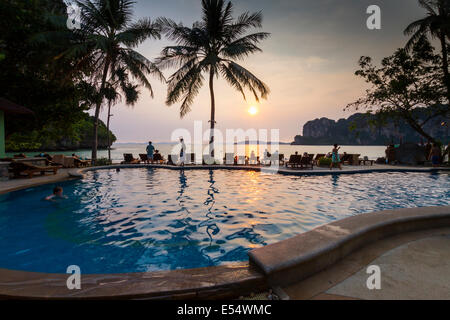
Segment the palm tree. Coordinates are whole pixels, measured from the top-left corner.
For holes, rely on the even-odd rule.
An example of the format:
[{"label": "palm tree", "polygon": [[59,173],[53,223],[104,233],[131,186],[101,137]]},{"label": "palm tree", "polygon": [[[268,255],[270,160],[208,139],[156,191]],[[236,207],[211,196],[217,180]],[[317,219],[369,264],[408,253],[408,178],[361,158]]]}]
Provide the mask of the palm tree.
[{"label": "palm tree", "polygon": [[430,36],[439,39],[441,45],[442,59],[442,66],[444,77],[444,83],[447,89],[447,98],[450,103],[450,76],[449,69],[447,40],[450,39],[450,0],[419,0],[419,5],[427,10],[427,17],[413,22],[405,29],[404,33],[407,35],[412,35],[405,48],[409,51],[420,38]]},{"label": "palm tree", "polygon": [[195,97],[204,83],[204,73],[209,74],[209,87],[211,100],[210,133],[210,155],[214,156],[215,101],[214,84],[214,79],[220,75],[224,77],[228,83],[240,92],[246,98],[244,90],[248,88],[258,102],[260,97],[266,99],[269,93],[269,88],[252,73],[236,62],[242,60],[251,54],[262,51],[257,45],[263,40],[269,37],[269,33],[261,32],[246,34],[250,28],[262,28],[262,16],[260,12],[251,14],[247,12],[240,15],[236,20],[232,18],[233,6],[231,2],[226,3],[222,0],[202,0],[203,15],[201,21],[193,24],[192,29],[167,19],[163,19],[164,30],[170,40],[176,41],[176,45],[165,47],[157,61],[158,65],[162,68],[178,67],[179,68],[168,80],[168,92],[166,102],[169,106],[181,100],[180,114],[182,118],[190,111]]},{"label": "palm tree", "polygon": [[[161,39],[161,26],[159,19],[153,22],[149,19],[141,19],[136,22],[132,21],[134,0],[80,0],[73,2],[81,9],[80,20],[81,28],[72,30],[70,36],[72,44],[56,58],[65,58],[70,61],[76,61],[73,65],[73,70],[84,70],[85,74],[96,87],[98,92],[104,93],[108,79],[114,70],[122,69],[131,75],[134,81],[148,89],[153,98],[153,89],[146,75],[153,75],[163,82],[165,78],[156,65],[133,49],[149,38],[156,39]],[[95,103],[94,126],[94,139],[92,149],[92,158],[94,162],[97,158],[97,147],[98,121],[101,108],[104,99],[104,95]],[[63,37],[60,31],[54,38]]]},{"label": "palm tree", "polygon": [[108,106],[107,121],[107,134],[108,156],[109,161],[111,161],[111,136],[110,129],[111,107],[117,103],[122,100],[123,96],[125,99],[125,104],[133,107],[138,100],[140,93],[137,86],[130,82],[129,77],[127,73],[122,67],[118,69],[111,69],[111,76],[110,80],[106,84],[102,95],[107,101]]}]

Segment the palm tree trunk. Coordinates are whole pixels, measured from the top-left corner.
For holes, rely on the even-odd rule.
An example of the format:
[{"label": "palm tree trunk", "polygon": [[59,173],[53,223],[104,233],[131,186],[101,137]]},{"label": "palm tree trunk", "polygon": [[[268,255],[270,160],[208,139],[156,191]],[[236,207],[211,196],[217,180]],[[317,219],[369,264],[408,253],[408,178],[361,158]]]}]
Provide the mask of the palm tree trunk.
[{"label": "palm tree trunk", "polygon": [[450,76],[449,72],[448,55],[446,39],[446,37],[445,33],[441,31],[440,34],[440,40],[442,49],[443,67],[444,79],[444,83],[447,89],[447,98],[449,104],[450,102]]},{"label": "palm tree trunk", "polygon": [[[98,127],[100,111],[102,102],[103,102],[103,96],[101,96],[98,100],[96,106],[94,118],[93,133],[93,138],[92,157],[92,161],[94,164],[97,159],[98,137]],[[102,81],[100,89],[100,95],[102,94],[105,87],[109,66],[109,61],[107,60],[105,64],[105,65],[102,77]]]},{"label": "palm tree trunk", "polygon": [[211,67],[210,73],[209,86],[210,90],[211,102],[211,109],[210,130],[210,153],[211,157],[214,157],[214,139],[215,119],[215,103],[214,86],[213,88],[214,82],[214,71]]},{"label": "palm tree trunk", "polygon": [[110,126],[110,121],[111,113],[110,115],[111,105],[111,101],[108,101],[108,109],[107,126],[107,134],[108,152],[108,159],[110,163],[111,161],[111,137],[109,128]]}]

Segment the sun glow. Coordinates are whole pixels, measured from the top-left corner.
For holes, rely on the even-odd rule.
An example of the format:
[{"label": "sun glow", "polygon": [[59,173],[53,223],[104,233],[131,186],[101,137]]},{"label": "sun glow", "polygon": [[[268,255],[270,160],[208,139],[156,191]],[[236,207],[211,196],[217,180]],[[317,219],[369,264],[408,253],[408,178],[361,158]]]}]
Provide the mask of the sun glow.
[{"label": "sun glow", "polygon": [[256,106],[252,106],[248,109],[248,113],[253,116],[257,114],[259,111],[257,107]]}]

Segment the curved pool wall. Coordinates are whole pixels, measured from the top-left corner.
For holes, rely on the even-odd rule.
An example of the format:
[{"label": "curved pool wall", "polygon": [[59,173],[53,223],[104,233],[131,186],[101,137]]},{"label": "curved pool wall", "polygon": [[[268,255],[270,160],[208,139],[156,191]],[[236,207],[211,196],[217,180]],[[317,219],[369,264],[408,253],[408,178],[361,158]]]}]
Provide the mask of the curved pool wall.
[{"label": "curved pool wall", "polygon": [[[144,273],[94,275],[81,275],[81,290],[69,290],[67,286],[68,274],[57,274],[37,273],[0,269],[0,299],[49,299],[53,300],[96,299],[216,299],[234,298],[273,287],[296,282],[317,273],[343,259],[351,253],[375,241],[385,239],[405,233],[414,236],[414,232],[434,229],[438,231],[450,226],[450,206],[445,207],[416,208],[393,210],[363,214],[331,223],[278,243],[250,251],[250,264],[237,264],[215,267]],[[449,232],[448,227],[444,232]]]},{"label": "curved pool wall", "polygon": [[[251,265],[241,264],[233,264],[216,267],[143,273],[132,273],[116,275],[84,275],[83,290],[76,292],[68,291],[65,282],[68,275],[26,272],[0,269],[0,297],[67,299],[75,298],[88,299],[117,297],[128,298],[160,297],[174,298],[235,297],[246,292],[251,292],[260,286],[276,285],[277,281],[275,276],[256,263],[251,251]],[[436,228],[450,225],[450,207],[445,206],[436,208],[425,208],[393,210],[400,218],[389,232],[383,232],[385,227],[379,225],[375,228],[364,228],[368,231],[377,229],[374,236],[373,231],[371,237],[367,237],[365,241],[373,241],[396,233],[405,232],[427,228]],[[295,252],[304,257],[292,259],[288,254],[288,264],[292,267],[292,261],[300,261],[307,262],[315,256],[315,252],[307,249],[300,252],[293,246],[290,251]],[[435,172],[442,169],[393,168],[387,170],[371,169],[370,172]],[[334,222],[330,225],[344,223],[351,218],[356,225],[365,223],[357,219],[366,219],[374,215],[385,215],[382,213],[364,214]],[[350,251],[365,243],[361,239],[339,254],[332,253],[334,263]],[[328,224],[298,236],[304,236],[313,241],[319,237],[316,230],[328,228]],[[106,169],[111,169],[111,167],[91,168],[71,173],[73,176],[80,177],[87,171]],[[333,229],[327,229],[328,234],[334,237],[339,236],[339,230]],[[225,169],[238,169],[254,171],[259,171],[258,167],[227,168]],[[335,243],[331,242],[331,247],[338,251],[345,243]],[[274,247],[270,245],[254,250],[261,253]],[[400,216],[413,212],[416,217],[404,219]],[[185,170],[196,169],[222,169],[216,166],[204,168],[184,168]],[[305,275],[319,271],[319,266],[310,269]],[[161,166],[119,166],[121,168],[152,167]],[[310,175],[315,173],[302,171],[293,173],[303,175]],[[187,281],[191,276],[198,277],[199,281]],[[441,218],[433,214],[437,209],[441,214]],[[365,234],[364,229],[357,232],[360,236]],[[294,271],[302,279],[302,272]],[[389,221],[384,221],[383,225],[390,226]],[[281,268],[283,274],[289,274],[285,269]],[[293,238],[278,243],[288,243]],[[345,174],[345,172],[333,172],[333,174]],[[180,168],[168,167],[173,170],[180,170]],[[407,227],[403,228],[403,222],[407,223]],[[166,284],[169,278],[171,285]],[[321,172],[317,174],[331,174]],[[258,266],[252,268],[253,263]],[[330,263],[331,259],[325,259]],[[428,222],[423,223],[424,219]]]}]

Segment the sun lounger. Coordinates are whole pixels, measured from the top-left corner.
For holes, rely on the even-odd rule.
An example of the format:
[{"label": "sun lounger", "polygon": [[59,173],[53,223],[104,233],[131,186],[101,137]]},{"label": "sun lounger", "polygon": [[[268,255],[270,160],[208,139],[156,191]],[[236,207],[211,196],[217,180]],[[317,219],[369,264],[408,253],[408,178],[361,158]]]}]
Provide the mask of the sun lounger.
[{"label": "sun lounger", "polygon": [[194,164],[196,163],[195,154],[196,153],[187,153],[186,156],[186,164]]},{"label": "sun lounger", "polygon": [[302,156],[300,155],[291,155],[288,162],[285,163],[286,167],[296,168],[300,168],[299,167],[301,163]]},{"label": "sun lounger", "polygon": [[56,175],[59,168],[60,170],[61,166],[38,166],[30,164],[24,162],[20,162],[12,161],[10,167],[11,165],[11,170],[15,178],[16,177],[17,178],[23,175],[27,175],[29,179],[33,177],[35,173],[39,173],[44,176],[46,172],[50,172]]},{"label": "sun lounger", "polygon": [[63,155],[54,155],[52,158],[52,164],[56,165],[60,165],[63,166],[64,164],[64,160],[65,156]]},{"label": "sun lounger", "polygon": [[91,160],[83,160],[76,157],[72,158],[74,159],[74,163],[76,167],[80,168],[81,167],[87,167],[91,165]]},{"label": "sun lounger", "polygon": [[251,165],[258,165],[259,163],[258,157],[253,154],[254,155],[251,155],[248,159],[248,164]]},{"label": "sun lounger", "polygon": [[278,158],[279,164],[280,165],[284,165],[285,163],[285,155],[283,154],[279,154]]},{"label": "sun lounger", "polygon": [[300,166],[302,169],[305,168],[311,167],[312,170],[314,166],[314,155],[312,154],[313,155],[303,156],[302,157],[300,161]]},{"label": "sun lounger", "polygon": [[123,160],[122,164],[139,164],[140,162],[140,160],[139,159],[135,159],[132,154],[124,154],[124,162]]},{"label": "sun lounger", "polygon": [[153,161],[154,159],[154,162],[160,163],[160,164],[164,162],[164,159],[161,154],[157,153],[155,153],[154,156]]},{"label": "sun lounger", "polygon": [[367,156],[366,155],[363,159],[359,159],[359,165],[366,165],[367,163],[372,166],[373,166],[373,165],[375,161],[373,160],[369,160]]},{"label": "sun lounger", "polygon": [[235,158],[234,153],[226,153],[225,157],[224,158],[224,164],[227,165],[234,165],[235,163]]}]

